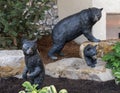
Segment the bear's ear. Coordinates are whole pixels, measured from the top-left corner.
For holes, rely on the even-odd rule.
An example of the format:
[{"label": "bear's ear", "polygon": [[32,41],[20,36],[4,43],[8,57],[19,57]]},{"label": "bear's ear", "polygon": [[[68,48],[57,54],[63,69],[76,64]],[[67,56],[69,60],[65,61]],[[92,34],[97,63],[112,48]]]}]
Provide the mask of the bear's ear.
[{"label": "bear's ear", "polygon": [[88,51],[90,50],[92,46],[89,44],[84,48]]},{"label": "bear's ear", "polygon": [[100,8],[101,12],[103,9],[104,8]]},{"label": "bear's ear", "polygon": [[28,40],[24,37],[23,36],[21,40],[22,44],[23,44]]}]

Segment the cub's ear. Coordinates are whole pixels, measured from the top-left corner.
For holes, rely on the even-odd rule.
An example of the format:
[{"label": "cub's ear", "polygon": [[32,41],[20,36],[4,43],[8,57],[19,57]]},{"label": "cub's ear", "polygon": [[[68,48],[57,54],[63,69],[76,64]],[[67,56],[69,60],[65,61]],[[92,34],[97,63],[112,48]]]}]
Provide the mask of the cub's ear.
[{"label": "cub's ear", "polygon": [[88,44],[85,48],[86,50],[90,50],[92,47],[92,45]]},{"label": "cub's ear", "polygon": [[22,44],[23,44],[28,40],[24,37],[23,36],[21,40]]},{"label": "cub's ear", "polygon": [[91,48],[94,47],[90,44],[88,44],[87,47]]},{"label": "cub's ear", "polygon": [[104,8],[100,8],[101,12],[103,9]]},{"label": "cub's ear", "polygon": [[37,38],[32,41],[32,42],[36,43],[38,39],[39,38]]}]

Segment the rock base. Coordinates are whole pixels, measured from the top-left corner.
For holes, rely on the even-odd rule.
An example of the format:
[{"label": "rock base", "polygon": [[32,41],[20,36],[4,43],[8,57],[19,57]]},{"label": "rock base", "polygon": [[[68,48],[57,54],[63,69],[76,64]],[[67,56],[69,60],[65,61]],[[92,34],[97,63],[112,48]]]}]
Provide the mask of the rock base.
[{"label": "rock base", "polygon": [[17,75],[22,73],[22,72],[24,68],[24,64],[25,66],[24,61],[24,56],[22,50],[1,50],[0,53],[0,77],[8,77]]},{"label": "rock base", "polygon": [[94,80],[97,81],[105,81],[112,80],[115,78],[112,75],[111,71],[110,69],[106,69],[105,66],[105,62],[101,61],[101,59],[98,59],[97,62],[98,62],[95,68],[90,68],[92,67],[87,66],[84,60],[79,58],[67,58],[60,60],[53,63],[48,64],[45,66],[46,70],[46,74],[56,78],[62,77],[60,78],[76,79]]},{"label": "rock base", "polygon": [[79,53],[81,58],[84,58],[83,51],[86,45],[87,46],[89,44],[93,45],[97,45],[97,53],[98,51],[97,57],[101,57],[99,58],[103,57],[103,55],[111,51],[113,46],[113,44],[114,46],[116,42],[120,42],[120,39],[113,39],[109,40],[103,40],[100,42],[88,42],[90,41],[86,42],[85,42],[80,45],[80,49]]}]

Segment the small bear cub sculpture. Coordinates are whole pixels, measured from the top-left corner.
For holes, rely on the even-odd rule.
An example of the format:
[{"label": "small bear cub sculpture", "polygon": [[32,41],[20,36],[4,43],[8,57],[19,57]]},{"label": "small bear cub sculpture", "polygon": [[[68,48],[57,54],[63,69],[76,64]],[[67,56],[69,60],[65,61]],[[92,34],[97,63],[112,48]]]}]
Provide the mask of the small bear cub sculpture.
[{"label": "small bear cub sculpture", "polygon": [[97,57],[96,59],[97,51],[96,49],[97,45],[93,46],[89,44],[84,48],[83,54],[84,52],[84,58],[88,66],[95,67],[95,65],[97,62]]},{"label": "small bear cub sculpture", "polygon": [[36,44],[37,40],[38,39],[34,40],[30,40],[32,41],[24,40],[23,41],[22,49],[25,56],[25,64],[26,66],[23,72],[23,79],[28,80],[33,84],[38,84],[38,88],[37,86],[38,89],[42,87],[41,86],[43,82],[45,74],[44,66],[41,59],[37,49],[37,42]]},{"label": "small bear cub sculpture", "polygon": [[57,23],[53,29],[52,33],[52,37],[53,43],[52,48],[49,50],[48,55],[50,58],[54,60],[58,58],[54,55],[56,54],[63,55],[61,52],[61,51],[66,43],[73,40],[74,39],[81,35],[83,35],[90,41],[95,42],[99,42],[100,40],[95,38],[92,33],[92,28],[95,23],[100,20],[101,16],[102,16],[102,12],[103,8],[97,8],[93,7],[91,8],[85,9],[77,13],[67,17]]}]

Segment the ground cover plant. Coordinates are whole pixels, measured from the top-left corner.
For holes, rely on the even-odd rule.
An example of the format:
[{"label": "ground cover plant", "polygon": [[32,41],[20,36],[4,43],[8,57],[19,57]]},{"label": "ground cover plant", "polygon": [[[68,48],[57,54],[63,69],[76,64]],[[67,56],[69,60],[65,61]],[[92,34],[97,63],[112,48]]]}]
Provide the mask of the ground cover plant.
[{"label": "ground cover plant", "polygon": [[113,47],[112,51],[111,51],[108,53],[104,55],[102,59],[107,62],[106,67],[111,69],[114,76],[115,76],[115,80],[116,84],[120,83],[120,42],[117,42]]},{"label": "ground cover plant", "polygon": [[[37,89],[38,84],[34,84],[32,85],[29,81],[25,81],[22,85],[25,89],[20,91],[19,93],[57,93],[57,91],[54,85],[46,86],[40,89]],[[62,89],[58,92],[61,93],[68,93],[66,89]]]}]

